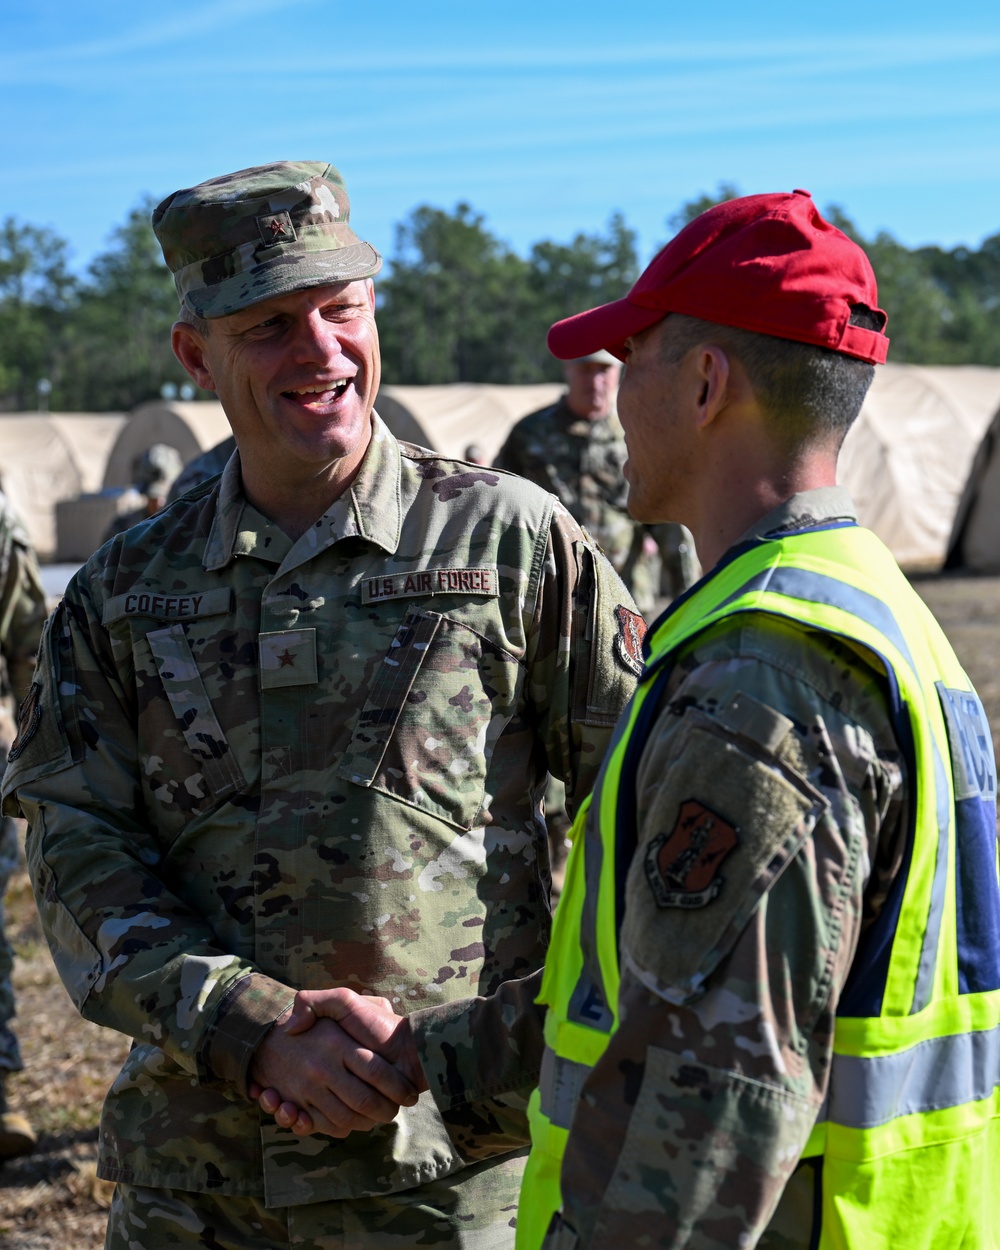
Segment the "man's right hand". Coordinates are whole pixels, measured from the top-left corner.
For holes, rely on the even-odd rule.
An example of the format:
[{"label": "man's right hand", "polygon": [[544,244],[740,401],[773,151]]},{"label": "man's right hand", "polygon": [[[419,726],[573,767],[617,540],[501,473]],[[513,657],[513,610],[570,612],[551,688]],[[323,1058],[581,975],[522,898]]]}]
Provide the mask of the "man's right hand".
[{"label": "man's right hand", "polygon": [[[282,1125],[301,1135],[314,1131],[340,1139],[355,1131],[366,1131],[393,1119],[401,1106],[416,1103],[419,1089],[392,1063],[373,1048],[393,1052],[399,1020],[386,1001],[353,994],[347,989],[313,992],[326,1001],[320,1019],[309,1004],[310,993],[299,994],[293,1009],[280,1018],[257,1049],[251,1063],[251,1096]],[[339,1022],[352,1023],[366,1044],[359,1044]]]}]

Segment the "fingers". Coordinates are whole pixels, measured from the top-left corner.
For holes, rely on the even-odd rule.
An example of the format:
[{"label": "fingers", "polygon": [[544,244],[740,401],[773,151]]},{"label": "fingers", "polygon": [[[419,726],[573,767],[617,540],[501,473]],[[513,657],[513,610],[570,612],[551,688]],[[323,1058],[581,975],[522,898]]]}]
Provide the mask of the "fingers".
[{"label": "fingers", "polygon": [[336,1021],[361,1045],[381,1052],[391,1044],[395,1030],[401,1017],[397,1016],[385,998],[358,994],[344,987],[315,991],[301,991],[296,995],[295,1008],[308,1007],[318,1016]]},{"label": "fingers", "polygon": [[300,991],[288,1013],[279,1020],[255,1052],[248,1091],[265,1113],[274,1116],[276,1124],[301,1136],[315,1131],[339,1138],[394,1120],[400,1106],[413,1106],[426,1084],[418,1064],[400,1041],[410,1035],[404,1018],[395,1015],[386,998],[359,995],[345,988],[321,991]]},{"label": "fingers", "polygon": [[307,1000],[299,992],[294,1001],[291,1013],[285,1026],[285,1031],[293,1036],[307,1031],[316,1023],[317,1014]]},{"label": "fingers", "polygon": [[407,1076],[394,1065],[375,1052],[360,1047],[349,1051],[345,1054],[345,1065],[352,1074],[398,1106],[414,1106],[418,1100],[418,1092]]}]

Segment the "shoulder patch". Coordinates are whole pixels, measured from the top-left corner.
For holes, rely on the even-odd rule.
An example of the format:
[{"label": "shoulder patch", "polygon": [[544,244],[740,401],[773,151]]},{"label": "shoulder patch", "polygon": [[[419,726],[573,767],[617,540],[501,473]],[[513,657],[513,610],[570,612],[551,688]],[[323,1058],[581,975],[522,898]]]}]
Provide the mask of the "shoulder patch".
[{"label": "shoulder patch", "polygon": [[638,613],[628,609],[619,603],[614,609],[614,615],[618,626],[614,644],[616,658],[627,670],[638,676],[642,674],[644,663],[642,647],[647,627],[644,618]]},{"label": "shoulder patch", "polygon": [[713,901],[722,889],[724,879],[719,872],[723,860],[739,844],[738,829],[698,800],[688,799],[681,803],[673,830],[659,834],[650,842],[645,855],[645,872],[658,907],[701,908]]},{"label": "shoulder patch", "polygon": [[13,761],[21,754],[36,732],[42,716],[43,710],[41,699],[41,685],[37,681],[32,683],[18,710],[18,725],[17,734],[8,754],[8,761]]}]

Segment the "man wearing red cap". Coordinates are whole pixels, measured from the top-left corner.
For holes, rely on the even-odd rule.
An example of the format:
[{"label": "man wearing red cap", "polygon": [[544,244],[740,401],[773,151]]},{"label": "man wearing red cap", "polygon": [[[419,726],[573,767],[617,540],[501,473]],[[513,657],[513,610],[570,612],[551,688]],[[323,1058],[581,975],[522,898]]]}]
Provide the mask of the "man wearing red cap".
[{"label": "man wearing red cap", "polygon": [[708,573],[649,629],[639,688],[620,720],[592,797],[580,813],[538,999],[545,1016],[518,1009],[533,978],[508,984],[470,1008],[419,1011],[396,1027],[389,1049],[452,1111],[490,1088],[510,1065],[544,1041],[539,1083],[528,1107],[533,1142],[517,1213],[520,1250],[619,1250],[636,1247],[900,1250],[996,1246],[1000,1081],[1000,920],[993,745],[981,704],[937,624],[836,483],[837,452],[887,348],[872,270],[862,250],[821,218],[806,192],[748,197],[716,206],[688,225],[653,261],[626,298],[554,325],[548,344],[562,358],[606,348],[627,362],[618,405],[628,445],[629,508],[638,521],[686,523]]},{"label": "man wearing red cap", "polygon": [[548,343],[559,358],[606,348],[627,362],[618,405],[628,444],[629,511],[641,522],[681,521],[692,530],[707,576],[655,623],[646,639],[644,673],[578,829],[539,1000],[547,1009],[541,1080],[531,1106],[533,1145],[519,1208],[518,1247],[851,1247],[996,1245],[997,1088],[1000,1081],[1000,903],[996,871],[995,764],[983,708],[942,633],[876,537],[857,525],[850,497],[835,484],[838,449],[887,350],[874,276],[864,252],[822,218],[805,191],[721,203],[691,223],[655,258],[626,298],[554,325]]}]

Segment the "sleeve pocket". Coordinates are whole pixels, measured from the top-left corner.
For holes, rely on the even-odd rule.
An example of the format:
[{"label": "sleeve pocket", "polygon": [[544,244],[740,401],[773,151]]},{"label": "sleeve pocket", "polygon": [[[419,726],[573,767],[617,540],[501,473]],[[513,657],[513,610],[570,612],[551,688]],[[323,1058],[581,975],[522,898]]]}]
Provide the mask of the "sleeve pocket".
[{"label": "sleeve pocket", "polygon": [[591,547],[581,543],[576,547],[580,568],[580,580],[577,592],[578,610],[584,613],[586,624],[578,631],[574,656],[573,719],[584,725],[605,728],[613,727],[632,693],[643,666],[642,644],[647,624],[637,611],[627,590],[608,560],[599,556]]},{"label": "sleeve pocket", "polygon": [[758,905],[805,840],[828,805],[827,800],[776,751],[749,748],[717,718],[689,710],[679,746],[651,790],[640,799],[645,807],[638,849],[628,872],[621,942],[623,959],[645,986],[669,1002],[688,1003],[701,994],[706,980],[732,948]]},{"label": "sleeve pocket", "polygon": [[26,852],[33,888],[39,901],[39,908],[45,919],[46,936],[57,971],[77,1009],[81,1010],[100,974],[102,961],[100,953],[82,930],[59,896],[54,874],[45,859],[43,849],[45,838],[45,810],[43,804],[38,810],[26,841]]},{"label": "sleeve pocket", "polygon": [[[783,1170],[790,1172],[805,1145],[815,1117],[815,1106],[789,1092],[651,1046],[647,1051],[644,1076],[614,1173],[603,1199],[603,1213],[595,1233],[595,1242],[601,1244],[602,1225],[618,1212],[645,1213],[657,1227],[657,1216],[666,1216],[668,1225],[676,1221],[674,1240],[657,1244],[684,1246],[696,1227],[707,1231],[719,1219],[732,1219],[731,1198],[719,1192],[731,1189],[734,1176],[748,1181],[750,1172],[763,1168],[776,1193],[784,1183]],[[766,1171],[775,1159],[782,1162],[778,1170]],[[762,1158],[762,1143],[768,1143],[766,1158]],[[716,1245],[714,1238],[697,1244]]]}]

